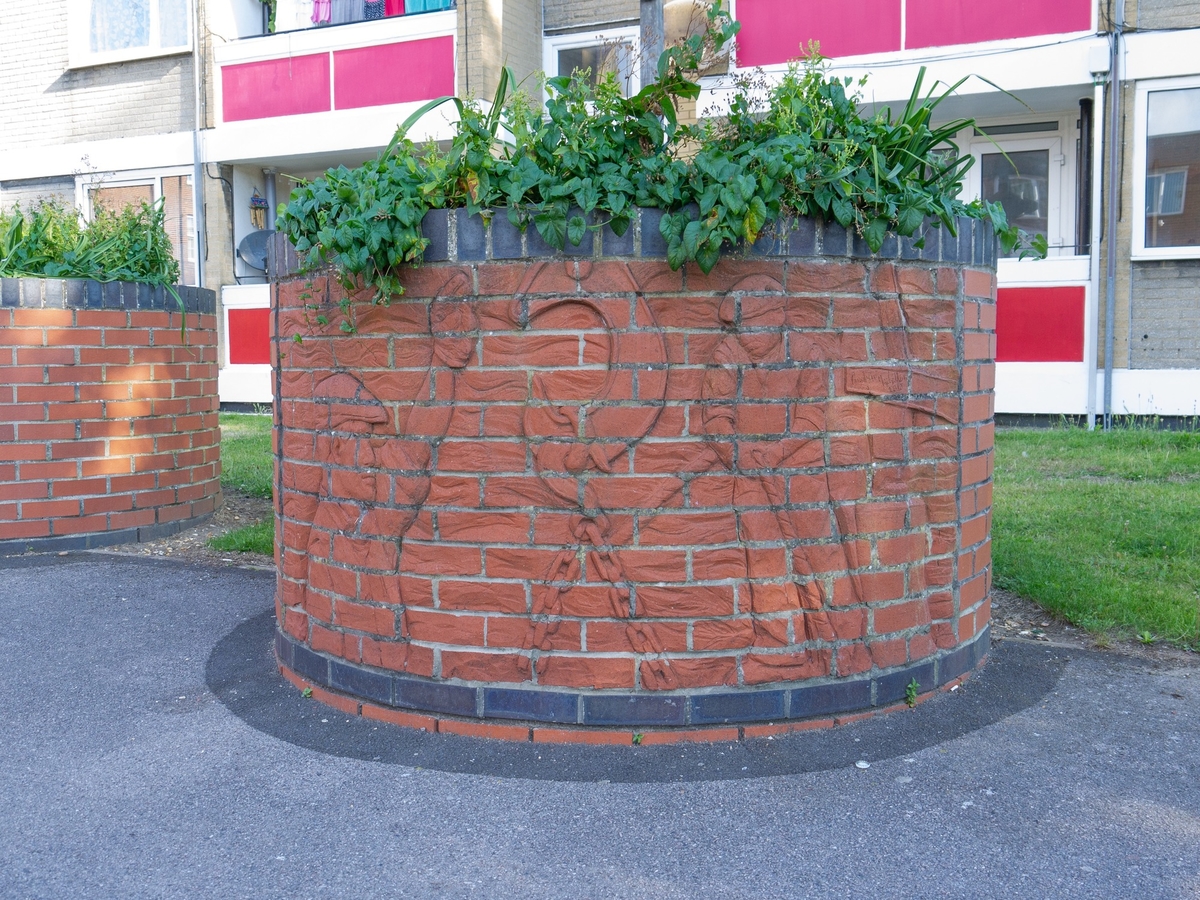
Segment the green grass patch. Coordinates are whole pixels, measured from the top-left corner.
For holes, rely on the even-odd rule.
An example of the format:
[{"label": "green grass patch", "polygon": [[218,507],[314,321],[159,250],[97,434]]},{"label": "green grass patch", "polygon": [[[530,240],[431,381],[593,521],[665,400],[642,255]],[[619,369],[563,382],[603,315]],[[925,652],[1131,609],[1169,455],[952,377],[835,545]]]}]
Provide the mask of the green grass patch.
[{"label": "green grass patch", "polygon": [[1200,448],[1200,433],[1130,428],[1105,432],[1068,428],[1036,430],[1018,429],[997,431],[993,528],[994,576],[996,585],[1035,601],[1074,624],[1093,632],[1112,632],[1121,637],[1151,636],[1180,645],[1200,647]]},{"label": "green grass patch", "polygon": [[268,498],[272,496],[273,460],[271,445],[272,418],[268,415],[222,413],[219,420],[222,432],[221,447],[222,474],[221,482],[224,489],[237,491],[249,495]]},{"label": "green grass patch", "polygon": [[218,551],[225,552],[249,552],[272,556],[274,540],[274,522],[272,518],[258,523],[231,531],[213,538],[209,542],[209,546]]}]

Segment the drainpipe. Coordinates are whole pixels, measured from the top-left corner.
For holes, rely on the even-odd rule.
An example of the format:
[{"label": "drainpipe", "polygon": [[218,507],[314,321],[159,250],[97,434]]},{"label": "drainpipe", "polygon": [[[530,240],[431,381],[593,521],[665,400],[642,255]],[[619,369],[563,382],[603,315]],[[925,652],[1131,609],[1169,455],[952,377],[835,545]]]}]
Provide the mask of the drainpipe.
[{"label": "drainpipe", "polygon": [[195,126],[193,134],[193,198],[196,256],[196,278],[198,287],[205,287],[206,233],[206,223],[204,193],[204,170],[201,132],[205,126],[205,118],[202,87],[203,57],[201,50],[201,0],[193,0],[193,75]]},{"label": "drainpipe", "polygon": [[1087,365],[1087,425],[1089,430],[1095,429],[1099,402],[1097,378],[1099,367],[1099,311],[1102,288],[1102,276],[1100,262],[1100,237],[1102,233],[1104,188],[1104,161],[1107,142],[1094,137],[1104,131],[1108,120],[1105,110],[1105,97],[1102,76],[1094,73],[1093,102],[1093,141],[1090,150],[1092,179],[1089,187],[1092,196],[1088,212],[1090,220],[1090,256],[1089,275],[1090,289],[1085,321],[1085,358]]},{"label": "drainpipe", "polygon": [[266,223],[266,230],[275,231],[275,225],[277,214],[277,189],[276,178],[278,170],[274,168],[264,168],[263,170],[268,215]]},{"label": "drainpipe", "polygon": [[641,87],[645,87],[658,80],[657,68],[658,60],[664,48],[663,0],[640,0],[640,15],[641,65],[640,69]]},{"label": "drainpipe", "polygon": [[1109,77],[1108,132],[1107,222],[1105,230],[1106,256],[1105,339],[1105,359],[1103,425],[1105,431],[1111,430],[1112,421],[1112,394],[1115,316],[1115,295],[1117,226],[1119,201],[1120,135],[1119,119],[1121,91],[1120,62],[1121,38],[1124,27],[1124,1],[1117,2],[1117,20],[1110,35],[1110,73]]}]

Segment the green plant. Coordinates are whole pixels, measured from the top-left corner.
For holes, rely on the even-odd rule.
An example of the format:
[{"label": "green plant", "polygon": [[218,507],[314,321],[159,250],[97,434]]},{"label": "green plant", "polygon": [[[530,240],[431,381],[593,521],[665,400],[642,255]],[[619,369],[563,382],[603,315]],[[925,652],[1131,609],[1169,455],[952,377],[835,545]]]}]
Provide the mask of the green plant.
[{"label": "green plant", "polygon": [[128,281],[170,286],[178,282],[180,273],[164,223],[163,203],[131,205],[117,212],[99,206],[90,223],[82,226],[75,211],[55,201],[46,201],[25,210],[15,206],[9,213],[0,213],[0,277],[87,278],[102,281]]},{"label": "green plant", "polygon": [[164,205],[161,201],[128,206],[115,212],[98,205],[90,224],[81,225],[77,212],[56,201],[43,201],[24,211],[18,205],[6,213],[0,212],[0,277],[85,278],[103,282],[124,281],[146,283],[164,287],[173,297],[182,315],[180,335],[186,342],[186,306],[174,287],[180,277],[180,269],[164,226]]},{"label": "green plant", "polygon": [[640,733],[634,733],[632,737],[632,744],[636,746],[641,745],[644,739],[644,734]]},{"label": "green plant", "polygon": [[313,689],[310,687],[305,687],[301,692],[301,697],[308,699],[313,696]]},{"label": "green plant", "polygon": [[215,550],[223,552],[255,553],[266,556],[272,555],[274,551],[274,520],[266,520],[210,538],[208,544]]},{"label": "green plant", "polygon": [[[679,104],[699,97],[698,69],[734,36],[739,28],[716,2],[708,8],[705,30],[660,55],[657,80],[626,98],[611,72],[594,85],[586,72],[548,79],[545,116],[504,70],[489,109],[454,97],[431,101],[406,120],[381,156],[355,169],[337,168],[297,189],[277,221],[310,267],[333,264],[347,292],[366,286],[379,304],[402,292],[396,267],[418,263],[429,241],[421,234],[421,220],[429,209],[461,207],[486,216],[499,207],[521,229],[533,224],[546,242],[561,249],[606,224],[619,235],[629,227],[635,206],[665,209],[660,226],[672,268],[690,261],[709,272],[725,247],[753,243],[766,228],[798,216],[818,216],[856,230],[877,251],[890,229],[907,236],[920,235],[930,219],[954,232],[958,215],[991,220],[1008,251],[1023,240],[998,205],[961,202],[961,179],[974,159],[957,153],[950,138],[974,121],[962,118],[934,128],[932,120],[940,105],[959,85],[925,88],[923,69],[900,115],[864,116],[851,80],[830,77],[816,49],[757,102],[758,85],[743,81],[735,91],[728,117],[686,127],[679,124]],[[420,117],[442,103],[453,103],[460,117],[448,149],[411,143],[406,132]],[[341,328],[354,330],[348,313]],[[1032,252],[1045,249],[1028,240]]]},{"label": "green plant", "polygon": [[1136,635],[1137,639],[1141,644],[1149,646],[1157,642],[1157,638],[1152,632],[1143,630]]},{"label": "green plant", "polygon": [[906,685],[905,692],[905,702],[911,708],[915,708],[920,687],[918,680],[914,678]]}]

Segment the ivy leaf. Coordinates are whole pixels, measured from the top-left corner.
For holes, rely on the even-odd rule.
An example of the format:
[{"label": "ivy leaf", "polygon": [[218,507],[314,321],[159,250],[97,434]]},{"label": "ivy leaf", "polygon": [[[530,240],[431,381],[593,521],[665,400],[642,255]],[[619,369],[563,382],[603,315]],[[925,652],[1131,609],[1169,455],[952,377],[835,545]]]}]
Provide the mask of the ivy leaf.
[{"label": "ivy leaf", "polygon": [[583,217],[578,215],[573,217],[567,222],[566,234],[572,245],[578,246],[581,242],[587,229],[586,222]]},{"label": "ivy leaf", "polygon": [[681,240],[678,236],[672,235],[668,238],[667,256],[667,260],[672,270],[677,270],[686,262],[687,255]]},{"label": "ivy leaf", "polygon": [[713,238],[703,244],[698,250],[695,257],[697,263],[706,275],[714,268],[720,257],[720,251],[721,243],[718,239]]},{"label": "ivy leaf", "polygon": [[876,217],[863,229],[863,237],[867,242],[872,252],[878,252],[882,246],[884,240],[886,236],[888,223],[887,219],[880,217]]},{"label": "ivy leaf", "polygon": [[463,184],[466,192],[473,202],[478,203],[479,194],[480,180],[478,173],[472,170],[467,170],[463,177]]},{"label": "ivy leaf", "polygon": [[599,192],[590,178],[584,179],[581,187],[576,193],[575,198],[576,202],[585,213],[590,213],[595,208],[599,201]]},{"label": "ivy leaf", "polygon": [[761,197],[755,196],[751,201],[743,222],[742,234],[747,244],[751,244],[755,242],[767,219],[767,208]]},{"label": "ivy leaf", "polygon": [[564,249],[567,232],[567,221],[565,213],[556,207],[547,210],[535,216],[534,223],[540,235],[547,244],[560,250]]},{"label": "ivy leaf", "polygon": [[907,236],[913,234],[921,225],[924,219],[924,216],[921,210],[914,207],[905,207],[900,212],[898,218],[898,230],[900,234]]},{"label": "ivy leaf", "polygon": [[616,236],[620,237],[624,235],[630,226],[630,217],[623,215],[614,215],[609,223],[609,227]]},{"label": "ivy leaf", "polygon": [[683,233],[682,241],[685,253],[688,258],[695,258],[699,246],[703,225],[699,219],[688,223],[685,227]]},{"label": "ivy leaf", "polygon": [[840,224],[844,227],[849,226],[853,221],[854,217],[853,208],[849,201],[843,198],[835,197],[832,202],[832,209],[835,217]]}]

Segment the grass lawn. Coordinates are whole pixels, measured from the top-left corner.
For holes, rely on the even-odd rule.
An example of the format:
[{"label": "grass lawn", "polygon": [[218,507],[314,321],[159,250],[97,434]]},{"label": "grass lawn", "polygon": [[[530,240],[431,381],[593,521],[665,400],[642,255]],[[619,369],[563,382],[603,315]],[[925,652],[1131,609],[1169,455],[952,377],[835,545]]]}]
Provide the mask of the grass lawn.
[{"label": "grass lawn", "polygon": [[272,418],[268,415],[222,413],[219,418],[222,435],[221,447],[222,477],[222,488],[251,495],[270,498],[272,494],[273,462],[271,447]]},{"label": "grass lawn", "polygon": [[[221,452],[223,489],[266,498],[272,497],[273,461],[271,449],[271,432],[272,418],[268,415],[222,413],[220,417],[222,436]],[[273,554],[274,524],[273,517],[210,539],[209,544],[213,549],[224,552],[254,552],[269,556]]]},{"label": "grass lawn", "polygon": [[1080,627],[1121,637],[1160,640],[1198,648],[1200,641],[1200,433],[1165,432],[1146,429],[1120,429],[1107,433],[1073,428],[1001,430],[997,432],[993,524],[994,583],[1034,601]]}]

